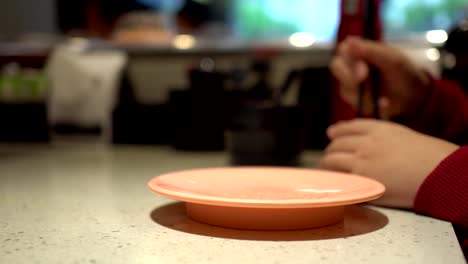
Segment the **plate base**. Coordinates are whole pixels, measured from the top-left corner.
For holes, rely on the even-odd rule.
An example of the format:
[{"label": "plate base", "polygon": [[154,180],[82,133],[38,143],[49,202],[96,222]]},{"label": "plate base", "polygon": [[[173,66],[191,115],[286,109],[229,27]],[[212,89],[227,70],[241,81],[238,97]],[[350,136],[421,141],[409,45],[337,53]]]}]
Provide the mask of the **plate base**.
[{"label": "plate base", "polygon": [[344,206],[312,208],[253,208],[233,207],[217,206],[193,203],[186,203],[186,211],[188,216],[196,221],[212,225],[229,228],[253,230],[293,230],[317,228],[338,223],[344,219]]}]

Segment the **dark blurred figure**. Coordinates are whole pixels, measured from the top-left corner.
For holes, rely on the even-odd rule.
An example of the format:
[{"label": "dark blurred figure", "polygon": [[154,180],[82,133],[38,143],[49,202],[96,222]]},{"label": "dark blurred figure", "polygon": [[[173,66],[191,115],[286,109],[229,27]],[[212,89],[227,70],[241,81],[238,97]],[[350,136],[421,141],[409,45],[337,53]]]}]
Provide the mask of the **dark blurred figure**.
[{"label": "dark blurred figure", "polygon": [[178,29],[180,33],[192,33],[200,28],[214,17],[213,11],[209,5],[205,5],[192,1],[187,1],[183,7],[179,12],[177,18],[177,23]]},{"label": "dark blurred figure", "polygon": [[442,61],[442,66],[443,70],[442,74],[444,78],[449,79],[455,81],[462,86],[466,94],[468,94],[468,75],[467,77],[468,69],[468,17],[454,27],[449,33],[448,39],[443,48],[444,54]]},{"label": "dark blurred figure", "polygon": [[[115,28],[116,24],[121,17],[126,14],[137,11],[149,11],[158,12],[162,8],[156,4],[150,6],[138,0],[56,0],[58,25],[59,29],[64,33],[75,33],[101,37],[109,37]],[[190,33],[198,29],[207,22],[219,16],[209,4],[201,4],[190,0],[186,0],[183,6],[178,13],[175,21],[179,32],[184,33]]]},{"label": "dark blurred figure", "polygon": [[116,22],[120,16],[126,13],[137,10],[148,10],[149,7],[134,0],[56,0],[58,25],[60,30],[65,33],[72,33],[76,31],[96,36],[109,36],[113,29]]}]

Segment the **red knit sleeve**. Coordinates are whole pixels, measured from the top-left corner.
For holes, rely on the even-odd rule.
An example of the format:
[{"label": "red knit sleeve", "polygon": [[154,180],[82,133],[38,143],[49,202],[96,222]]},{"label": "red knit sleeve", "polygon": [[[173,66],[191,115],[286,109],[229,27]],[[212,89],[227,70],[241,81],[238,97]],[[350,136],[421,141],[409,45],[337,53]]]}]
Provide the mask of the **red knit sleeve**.
[{"label": "red knit sleeve", "polygon": [[463,91],[456,83],[445,80],[432,80],[431,85],[421,99],[421,104],[411,113],[404,116],[396,117],[394,121],[412,128],[420,132],[456,143],[461,145],[468,144],[468,100]]},{"label": "red knit sleeve", "polygon": [[468,145],[460,148],[440,163],[436,169],[427,177],[419,189],[414,202],[414,208],[415,212],[448,221],[464,226],[468,226]]}]

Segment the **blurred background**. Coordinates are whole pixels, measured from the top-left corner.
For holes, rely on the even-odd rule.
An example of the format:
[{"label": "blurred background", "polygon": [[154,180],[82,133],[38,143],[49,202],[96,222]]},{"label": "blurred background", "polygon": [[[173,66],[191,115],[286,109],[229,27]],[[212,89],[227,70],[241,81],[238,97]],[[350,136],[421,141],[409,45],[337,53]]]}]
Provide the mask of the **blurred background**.
[{"label": "blurred background", "polygon": [[[60,137],[82,135],[92,136],[107,144],[138,144],[169,145],[179,150],[202,151],[230,150],[234,164],[270,164],[293,165],[298,163],[298,154],[305,149],[323,149],[327,143],[325,128],[341,116],[333,102],[333,81],[328,70],[328,64],[337,41],[337,33],[347,15],[340,0],[67,0],[18,0],[0,2],[0,142],[50,142]],[[399,47],[434,75],[454,79],[468,87],[462,72],[467,63],[466,41],[468,6],[467,0],[381,0],[379,14],[384,40]]]}]

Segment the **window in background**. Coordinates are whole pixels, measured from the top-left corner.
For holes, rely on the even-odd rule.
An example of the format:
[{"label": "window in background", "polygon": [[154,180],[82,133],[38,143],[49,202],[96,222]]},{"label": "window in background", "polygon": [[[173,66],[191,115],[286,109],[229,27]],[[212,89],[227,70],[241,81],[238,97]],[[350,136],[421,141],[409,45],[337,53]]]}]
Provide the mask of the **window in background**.
[{"label": "window in background", "polygon": [[267,38],[272,38],[288,36],[296,32],[309,32],[319,41],[330,41],[334,39],[339,19],[339,0],[328,0],[326,1],[320,0],[233,0],[234,12],[234,27],[239,37],[244,39]]},{"label": "window in background", "polygon": [[[97,0],[79,1],[56,0],[59,11],[59,23],[62,17],[73,25],[87,24],[82,21],[84,14],[80,16],[74,16],[72,11],[80,13],[78,8],[69,8],[70,4],[76,2],[101,3],[104,17],[127,12],[139,6],[157,10],[174,15],[178,12],[178,16],[182,11],[184,17],[194,19],[198,23],[191,23],[198,27],[202,23],[221,23],[233,31],[236,37],[244,40],[263,39],[285,38],[296,32],[309,32],[318,42],[328,42],[334,40],[339,21],[340,4],[342,0],[203,0]],[[382,18],[384,23],[386,36],[390,38],[404,36],[416,32],[422,32],[434,29],[448,29],[468,14],[468,0],[383,0]],[[66,12],[61,12],[60,6],[66,7]]]},{"label": "window in background", "polygon": [[384,2],[383,17],[386,35],[390,37],[401,36],[416,32],[423,32],[435,29],[443,29],[447,30],[455,24],[462,20],[464,16],[468,15],[468,0],[463,0],[386,0]]},{"label": "window in background", "polygon": [[[309,32],[319,41],[333,41],[339,21],[340,0],[231,0],[233,11],[233,26],[239,37],[243,39],[274,38],[288,36],[295,32]],[[386,36],[392,38],[435,29],[448,29],[468,14],[468,0],[383,0],[382,18],[385,28]]]}]

